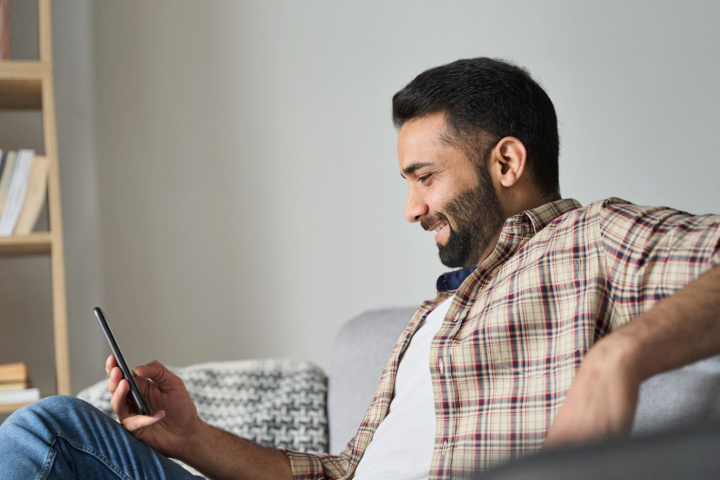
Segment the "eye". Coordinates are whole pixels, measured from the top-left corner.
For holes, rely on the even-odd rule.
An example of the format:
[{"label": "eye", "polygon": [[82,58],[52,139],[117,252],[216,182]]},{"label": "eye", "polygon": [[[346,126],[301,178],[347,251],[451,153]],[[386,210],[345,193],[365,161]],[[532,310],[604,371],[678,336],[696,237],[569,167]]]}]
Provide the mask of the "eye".
[{"label": "eye", "polygon": [[428,180],[432,175],[432,173],[429,173],[418,178],[418,181],[423,184],[427,182]]}]

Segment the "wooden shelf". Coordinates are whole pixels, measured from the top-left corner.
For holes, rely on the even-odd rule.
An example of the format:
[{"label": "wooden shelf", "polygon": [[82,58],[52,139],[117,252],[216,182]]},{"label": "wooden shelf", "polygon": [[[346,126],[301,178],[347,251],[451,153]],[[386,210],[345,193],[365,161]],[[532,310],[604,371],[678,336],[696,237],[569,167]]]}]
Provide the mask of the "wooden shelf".
[{"label": "wooden shelf", "polygon": [[50,232],[41,232],[28,235],[0,237],[0,255],[4,256],[11,255],[25,255],[46,254],[51,252],[52,241]]},{"label": "wooden shelf", "polygon": [[40,61],[24,61],[4,60],[0,62],[0,78],[7,79],[41,79],[44,77],[48,76],[52,73],[52,69],[49,63]]},{"label": "wooden shelf", "polygon": [[46,62],[18,61],[0,61],[0,110],[42,110],[42,79],[50,79],[51,68]]},{"label": "wooden shelf", "polygon": [[[70,395],[70,371],[67,326],[67,315],[59,175],[52,61],[51,0],[37,0],[39,25],[39,61],[0,61],[0,110],[39,110],[42,115],[43,137],[43,150],[48,160],[47,206],[49,231],[24,235],[0,237],[0,257],[11,256],[48,255],[50,262],[51,271],[54,350],[57,394]],[[8,413],[20,408],[24,404],[0,405],[0,413]],[[35,356],[37,350],[28,346],[28,356]],[[28,332],[27,339],[29,345],[33,342],[32,333]],[[5,325],[0,325],[0,330],[4,330]]]}]

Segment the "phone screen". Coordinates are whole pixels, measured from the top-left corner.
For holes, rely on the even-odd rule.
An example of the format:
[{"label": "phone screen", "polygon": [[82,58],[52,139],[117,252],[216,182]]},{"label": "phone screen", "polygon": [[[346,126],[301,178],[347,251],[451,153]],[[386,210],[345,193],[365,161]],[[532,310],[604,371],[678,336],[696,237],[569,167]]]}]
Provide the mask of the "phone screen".
[{"label": "phone screen", "polygon": [[127,365],[105,318],[102,311],[99,307],[95,307],[93,311],[108,342],[115,358],[122,372],[124,377],[128,382],[130,386],[132,396],[139,410],[142,415],[147,415],[149,412],[140,394],[139,390],[131,372]]}]

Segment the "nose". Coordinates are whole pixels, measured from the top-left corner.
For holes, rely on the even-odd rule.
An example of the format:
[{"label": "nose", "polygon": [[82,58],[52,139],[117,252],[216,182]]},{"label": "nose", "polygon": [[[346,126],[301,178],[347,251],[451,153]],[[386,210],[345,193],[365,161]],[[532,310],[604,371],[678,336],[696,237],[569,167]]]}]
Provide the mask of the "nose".
[{"label": "nose", "polygon": [[410,187],[407,198],[405,208],[405,217],[408,222],[413,223],[422,219],[420,218],[428,213],[428,206],[417,193],[414,188]]}]

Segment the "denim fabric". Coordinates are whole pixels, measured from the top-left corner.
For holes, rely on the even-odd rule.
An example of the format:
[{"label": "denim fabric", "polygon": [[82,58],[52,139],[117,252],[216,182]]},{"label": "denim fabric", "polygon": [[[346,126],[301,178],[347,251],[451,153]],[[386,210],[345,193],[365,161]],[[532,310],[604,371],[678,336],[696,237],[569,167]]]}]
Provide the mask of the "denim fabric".
[{"label": "denim fabric", "polygon": [[138,479],[195,479],[202,478],[193,475],[176,463],[156,452],[148,445],[136,439],[115,421],[85,402],[73,397],[53,396],[31,404],[13,413],[0,427],[0,478],[7,480],[92,478],[133,480]]}]

